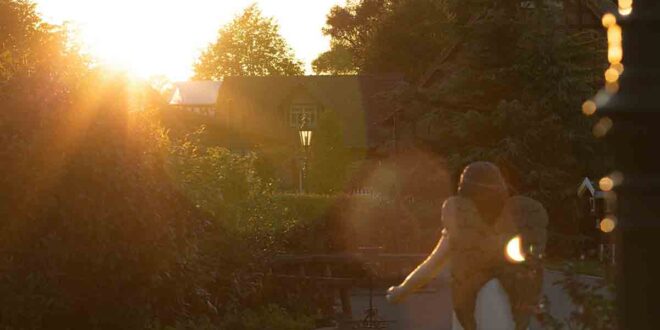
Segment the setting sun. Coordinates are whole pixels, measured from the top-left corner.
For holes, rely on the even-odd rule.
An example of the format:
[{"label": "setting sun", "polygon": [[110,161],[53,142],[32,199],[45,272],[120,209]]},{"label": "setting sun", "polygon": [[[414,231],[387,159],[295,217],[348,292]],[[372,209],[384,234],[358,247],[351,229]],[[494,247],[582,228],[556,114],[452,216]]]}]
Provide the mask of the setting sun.
[{"label": "setting sun", "polygon": [[[69,22],[81,41],[85,50],[101,63],[120,68],[144,78],[161,74],[173,80],[185,80],[191,76],[192,65],[200,53],[216,36],[218,29],[254,1],[250,0],[219,1],[207,0],[180,1],[130,0],[108,1],[104,0],[37,0],[38,10],[48,21],[55,23]],[[322,34],[321,30],[325,23],[325,17],[333,5],[344,3],[340,0],[295,1],[291,0],[259,0],[258,4],[266,16],[274,17],[280,25],[282,34],[287,40],[298,57],[305,63],[309,73],[309,63],[320,53],[329,48],[329,41]]]}]

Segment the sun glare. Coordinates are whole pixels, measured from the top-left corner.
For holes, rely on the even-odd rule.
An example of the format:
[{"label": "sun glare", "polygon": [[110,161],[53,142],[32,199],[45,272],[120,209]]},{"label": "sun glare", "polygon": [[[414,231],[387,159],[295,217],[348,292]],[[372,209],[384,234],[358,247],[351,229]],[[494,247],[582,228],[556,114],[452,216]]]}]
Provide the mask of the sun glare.
[{"label": "sun glare", "polygon": [[[70,21],[86,51],[101,64],[114,67],[143,78],[162,75],[172,80],[185,80],[191,76],[193,64],[203,49],[216,38],[218,29],[251,4],[255,0],[237,0],[229,1],[207,0],[175,1],[163,0],[36,0],[38,10],[47,21],[57,24]],[[280,25],[282,34],[300,59],[306,63],[309,71],[309,64],[322,52],[329,48],[329,41],[321,32],[327,14],[333,5],[342,4],[344,0],[318,0],[301,2],[296,0],[257,0],[258,4],[266,16],[274,17]]]},{"label": "sun glare", "polygon": [[511,239],[506,246],[506,256],[509,261],[515,263],[520,263],[525,261],[525,258],[521,251],[522,249],[521,247],[522,243],[519,235]]}]

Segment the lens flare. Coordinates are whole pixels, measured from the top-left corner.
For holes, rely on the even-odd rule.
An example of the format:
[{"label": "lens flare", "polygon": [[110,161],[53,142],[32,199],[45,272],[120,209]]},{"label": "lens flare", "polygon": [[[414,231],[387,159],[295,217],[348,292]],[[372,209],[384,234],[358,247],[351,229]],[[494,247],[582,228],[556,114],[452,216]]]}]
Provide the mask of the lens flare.
[{"label": "lens flare", "polygon": [[515,263],[520,263],[525,261],[525,257],[522,253],[521,243],[521,239],[520,235],[517,235],[508,242],[506,246],[506,256],[508,261]]}]

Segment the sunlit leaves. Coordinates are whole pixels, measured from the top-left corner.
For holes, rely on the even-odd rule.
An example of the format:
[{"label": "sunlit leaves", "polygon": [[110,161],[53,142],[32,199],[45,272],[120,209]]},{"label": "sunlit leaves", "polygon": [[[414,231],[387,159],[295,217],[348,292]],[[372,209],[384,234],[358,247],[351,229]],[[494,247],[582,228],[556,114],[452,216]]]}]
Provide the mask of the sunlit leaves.
[{"label": "sunlit leaves", "polygon": [[219,30],[217,40],[209,46],[201,55],[194,67],[195,79],[219,80],[226,76],[256,76],[279,75],[298,75],[304,73],[302,63],[294,57],[293,52],[279,32],[279,25],[271,18],[264,17],[256,5],[252,5],[230,23]]}]

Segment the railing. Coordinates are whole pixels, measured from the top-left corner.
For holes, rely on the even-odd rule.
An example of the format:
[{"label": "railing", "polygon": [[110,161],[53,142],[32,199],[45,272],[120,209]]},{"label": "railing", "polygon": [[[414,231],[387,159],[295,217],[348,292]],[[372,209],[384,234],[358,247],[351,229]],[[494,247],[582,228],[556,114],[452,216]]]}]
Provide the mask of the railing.
[{"label": "railing", "polygon": [[365,252],[355,253],[294,255],[283,255],[276,257],[272,264],[269,276],[271,280],[277,281],[287,287],[312,287],[316,290],[325,290],[333,298],[338,297],[341,304],[341,315],[340,320],[345,323],[374,324],[386,322],[378,320],[372,307],[366,312],[366,319],[354,322],[350,297],[352,289],[360,286],[365,287],[365,279],[368,280],[366,286],[373,290],[373,281],[374,277],[383,278],[400,278],[404,276],[416,265],[428,256],[424,254],[404,254],[380,253],[373,249],[364,249]]}]

